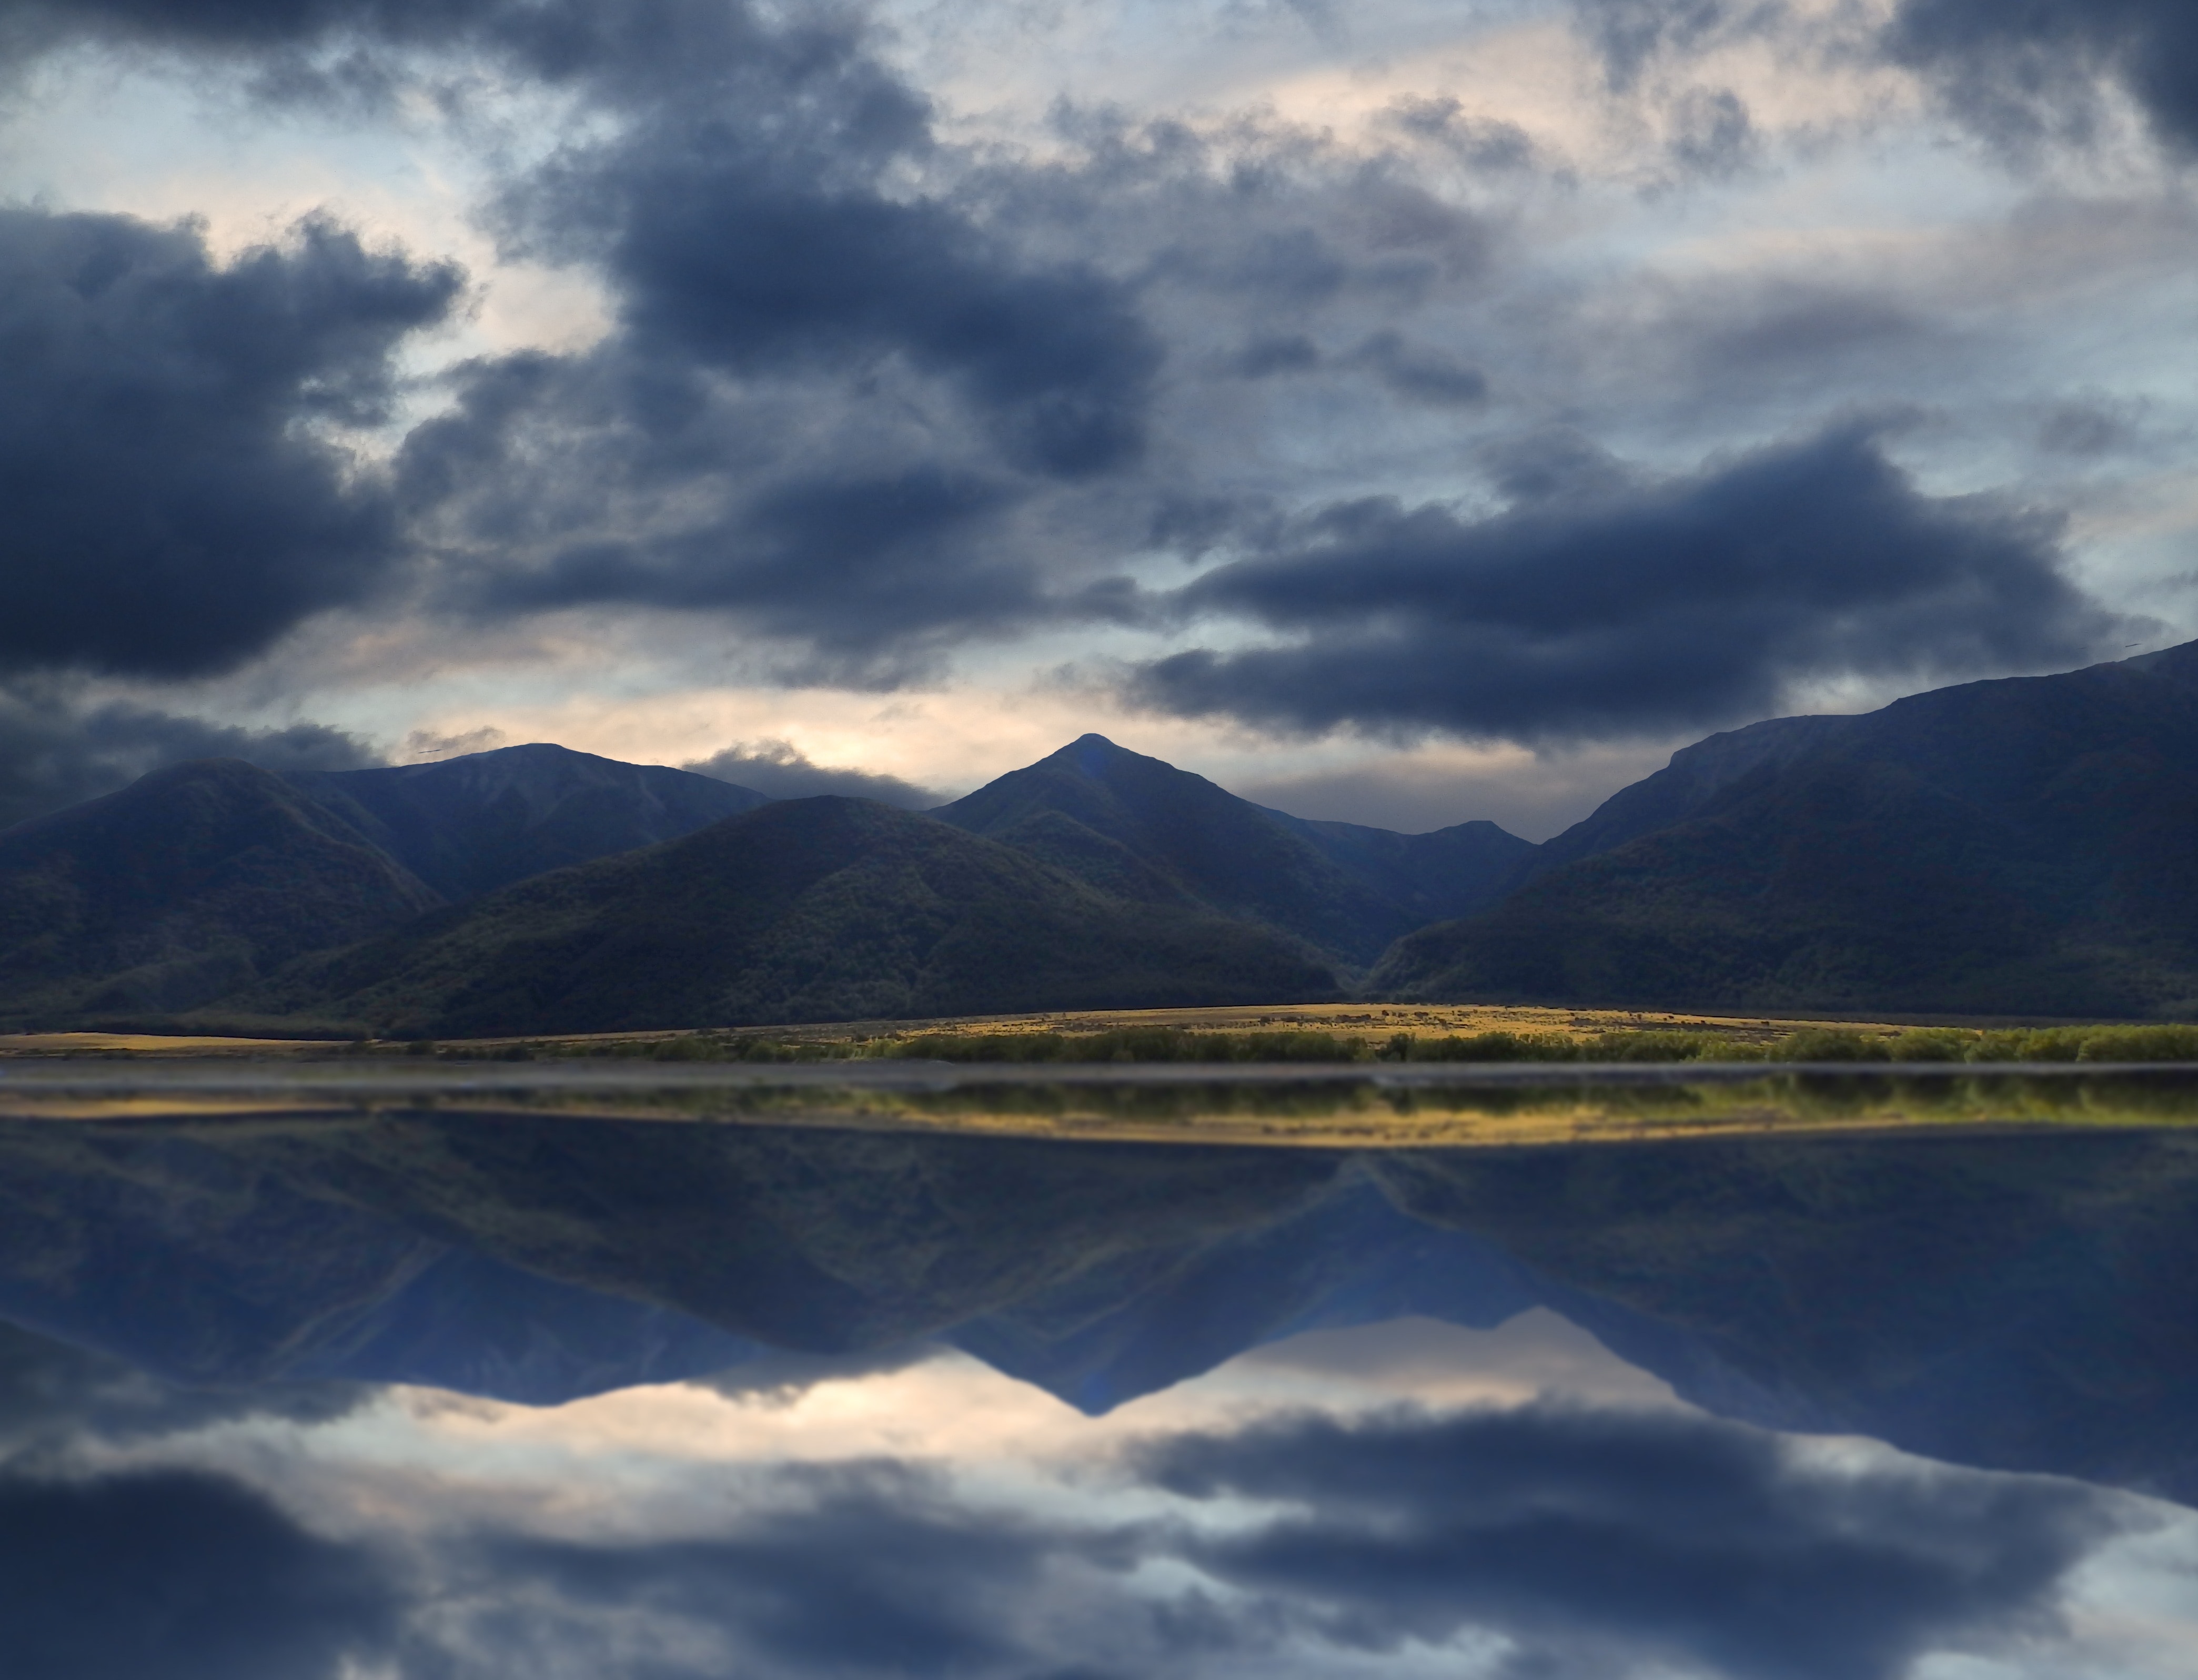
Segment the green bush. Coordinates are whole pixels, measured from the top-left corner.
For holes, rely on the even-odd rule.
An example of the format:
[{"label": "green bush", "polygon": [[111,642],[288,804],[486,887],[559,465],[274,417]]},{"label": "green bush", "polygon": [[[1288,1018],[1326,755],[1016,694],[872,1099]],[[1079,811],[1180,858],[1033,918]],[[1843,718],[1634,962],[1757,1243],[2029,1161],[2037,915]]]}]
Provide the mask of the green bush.
[{"label": "green bush", "polygon": [[1439,1039],[1423,1038],[1414,1041],[1410,1059],[1421,1061],[1473,1062],[1567,1061],[1579,1059],[1579,1046],[1561,1034],[1516,1034],[1499,1030],[1464,1037],[1452,1035]]},{"label": "green bush", "polygon": [[1602,1033],[1585,1052],[1585,1059],[1615,1062],[1672,1062],[1702,1059],[1721,1050],[1715,1039],[1707,1034],[1667,1030],[1635,1030]]},{"label": "green bush", "polygon": [[1968,1059],[1980,1034],[1957,1029],[1923,1028],[1909,1030],[1890,1042],[1887,1051],[1893,1061],[1911,1062],[1958,1062]]},{"label": "green bush", "polygon": [[1807,1028],[1791,1034],[1774,1046],[1771,1053],[1776,1060],[1806,1062],[1885,1061],[1891,1059],[1888,1041],[1846,1029]]}]

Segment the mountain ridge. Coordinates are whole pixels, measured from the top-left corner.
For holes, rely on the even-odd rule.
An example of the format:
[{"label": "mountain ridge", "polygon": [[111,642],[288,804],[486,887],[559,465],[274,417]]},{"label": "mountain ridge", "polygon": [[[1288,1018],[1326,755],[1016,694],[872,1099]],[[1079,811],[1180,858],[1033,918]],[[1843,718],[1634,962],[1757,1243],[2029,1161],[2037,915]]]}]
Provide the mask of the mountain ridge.
[{"label": "mountain ridge", "polygon": [[546,742],[493,749],[427,764],[346,770],[288,772],[284,780],[337,815],[451,902],[464,901],[537,874],[670,840],[769,802],[768,796],[747,788],[670,766],[626,764]]},{"label": "mountain ridge", "polygon": [[2198,643],[2048,677],[1996,679],[1933,690],[1853,718],[1777,720],[1694,747],[1546,846],[1521,884],[1494,909],[1404,936],[1386,956],[1369,989],[1392,998],[1591,1001],[1634,1007],[2180,1018],[2198,1012],[2198,870],[2189,841],[2198,830]]},{"label": "mountain ridge", "polygon": [[[1732,1012],[2177,1019],[2198,1014],[2198,643],[2050,676],[1953,685],[1853,716],[1780,718],[1704,738],[1540,847],[1475,821],[1417,835],[1297,817],[1092,733],[929,813],[831,821],[814,802],[539,743],[429,764],[278,776],[236,760],[176,765],[108,797],[0,832],[0,1022],[19,1028],[248,1018],[320,1031],[372,1023],[452,1034],[1316,999],[1346,993],[1386,1000],[1677,1008]],[[632,863],[760,813],[800,805],[811,816],[763,824],[786,848],[861,833],[838,887],[785,887],[792,896],[759,922],[739,885]],[[680,960],[709,971],[730,1014],[643,1020],[612,1002],[619,990],[669,1004],[654,939],[683,946],[679,908],[707,900],[731,918],[717,931],[753,947],[736,985],[718,954]],[[1122,965],[1110,981],[1009,933],[1009,904],[1072,945],[1079,939]],[[430,952],[486,985],[513,968],[504,1003],[460,1003],[419,967]],[[817,954],[868,950],[893,979],[866,985]],[[729,851],[767,898],[788,860]],[[657,872],[665,897],[646,905],[613,885]],[[557,962],[569,996],[531,1019],[515,1000],[549,997]],[[631,918],[622,941],[589,921],[613,902]],[[928,976],[913,952],[942,945],[948,966]],[[524,950],[550,963],[520,985]]]},{"label": "mountain ridge", "polygon": [[1492,823],[1476,823],[1411,837],[1355,825],[1309,821],[1243,800],[1201,777],[1088,732],[1061,749],[930,813],[944,821],[1013,846],[1102,887],[1260,922],[1362,968],[1377,958],[1397,936],[1427,920],[1427,905],[1457,910],[1486,900],[1532,846]]}]

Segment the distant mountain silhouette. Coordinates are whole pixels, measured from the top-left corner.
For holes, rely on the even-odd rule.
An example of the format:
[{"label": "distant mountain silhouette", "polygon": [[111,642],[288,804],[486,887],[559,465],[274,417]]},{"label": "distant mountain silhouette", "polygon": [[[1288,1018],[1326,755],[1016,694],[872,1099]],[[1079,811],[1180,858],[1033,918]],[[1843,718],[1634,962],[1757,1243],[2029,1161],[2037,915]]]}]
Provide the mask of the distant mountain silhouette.
[{"label": "distant mountain silhouette", "polygon": [[1192,905],[1274,927],[1358,965],[1371,962],[1399,934],[1440,916],[1456,916],[1489,902],[1533,846],[1485,821],[1411,836],[1345,823],[1309,822],[1244,801],[1203,778],[1089,734],[1038,763],[1005,776],[932,814],[957,826],[1015,846],[1108,892],[1153,902]]},{"label": "distant mountain silhouette", "polygon": [[1868,1435],[1949,1462],[2059,1474],[2198,1501],[2198,1146],[2181,1132],[1787,1139],[1390,1153],[1077,1143],[951,1136],[425,1114],[238,1128],[0,1123],[0,1317],[192,1383],[229,1384],[316,1376],[423,1382],[538,1403],[753,1361],[761,1347],[843,1356],[945,1340],[1089,1411],[1103,1411],[1296,1330],[1419,1315],[1483,1328],[1542,1305],[1711,1411],[1781,1429]]},{"label": "distant mountain silhouette", "polygon": [[1296,943],[1257,927],[1185,908],[1112,897],[1014,850],[931,818],[865,800],[828,797],[778,802],[662,846],[541,875],[293,972],[234,1001],[241,1010],[369,1023],[381,1034],[468,1036],[1271,1000],[1334,995],[1334,976]]},{"label": "distant mountain silhouette", "polygon": [[384,933],[440,904],[439,895],[353,828],[276,776],[238,760],[204,760],[159,770],[117,793],[0,833],[0,1019],[17,1025],[104,1013],[183,1011],[233,991],[306,951]]},{"label": "distant mountain silhouette", "polygon": [[613,760],[550,744],[530,743],[416,765],[340,771],[291,772],[284,779],[340,817],[451,903],[462,902],[535,875],[671,840],[770,802],[764,793],[689,771]]},{"label": "distant mountain silhouette", "polygon": [[1862,717],[1781,719],[1705,741],[1545,846],[1524,870],[1525,883],[1493,910],[1408,935],[1385,957],[1370,985],[1382,997],[1780,1009],[2183,1017],[2198,1010],[2198,643],[2061,676],[1976,683],[1923,694]]}]

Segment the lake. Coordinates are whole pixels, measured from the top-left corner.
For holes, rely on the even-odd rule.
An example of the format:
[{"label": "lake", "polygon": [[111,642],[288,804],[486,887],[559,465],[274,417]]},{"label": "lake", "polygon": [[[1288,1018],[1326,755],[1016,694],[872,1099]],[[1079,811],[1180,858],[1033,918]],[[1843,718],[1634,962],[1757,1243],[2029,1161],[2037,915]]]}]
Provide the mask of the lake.
[{"label": "lake", "polygon": [[1489,1680],[1955,1680],[2198,1673],[2198,1081],[2172,1070],[1110,1070],[183,1066],[84,1061],[0,1068],[0,1620],[9,1676],[37,1680],[702,1680],[702,1677],[1487,1677]]}]

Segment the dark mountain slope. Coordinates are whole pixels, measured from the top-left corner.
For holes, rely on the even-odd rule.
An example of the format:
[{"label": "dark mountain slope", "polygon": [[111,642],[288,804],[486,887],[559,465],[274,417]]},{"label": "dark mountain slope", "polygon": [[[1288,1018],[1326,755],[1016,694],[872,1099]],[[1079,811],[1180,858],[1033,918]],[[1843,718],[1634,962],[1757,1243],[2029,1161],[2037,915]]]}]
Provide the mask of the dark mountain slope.
[{"label": "dark mountain slope", "polygon": [[1111,898],[1016,851],[922,816],[864,800],[829,797],[772,804],[669,844],[537,877],[358,949],[312,962],[236,1003],[241,1009],[369,1022],[384,1032],[456,1036],[945,1014],[1018,1009],[1173,1005],[1334,995],[1334,978],[1288,939],[1195,911]]},{"label": "dark mountain slope", "polygon": [[1352,825],[1309,823],[1241,800],[1205,779],[1089,734],[1033,765],[1017,770],[933,813],[945,822],[1012,846],[1109,892],[1159,903],[1192,904],[1279,929],[1355,962],[1370,962],[1395,936],[1429,919],[1486,899],[1530,846],[1489,824],[1467,824],[1436,835],[1401,836]]},{"label": "dark mountain slope", "polygon": [[1736,782],[1759,770],[1782,769],[1852,736],[1865,719],[1846,716],[1810,716],[1773,719],[1712,736],[1674,753],[1666,768],[1620,790],[1580,822],[1544,843],[1524,860],[1519,881],[1538,877],[1579,858],[1610,851],[1639,836],[1675,826],[1701,812]]},{"label": "dark mountain slope", "polygon": [[438,895],[349,826],[270,773],[237,760],[202,760],[157,771],[122,791],[0,834],[0,1017],[20,1026],[89,1013],[185,1009],[233,991],[305,951],[375,936],[440,904]]},{"label": "dark mountain slope", "polygon": [[547,743],[507,747],[425,764],[346,771],[291,773],[286,779],[301,792],[331,810],[451,902],[463,901],[535,875],[673,839],[769,802],[760,793],[685,770],[621,763]]},{"label": "dark mountain slope", "polygon": [[[2198,1005],[2198,644],[2060,676],[1973,683],[1912,697],[1860,718],[1789,720],[1707,741],[1608,805],[1550,851],[1614,842],[1550,869],[1492,910],[1401,939],[1373,980],[1386,995],[1815,1009],[2096,1015],[2188,1015]],[[1619,840],[1626,828],[1676,812],[1669,824]]]}]

